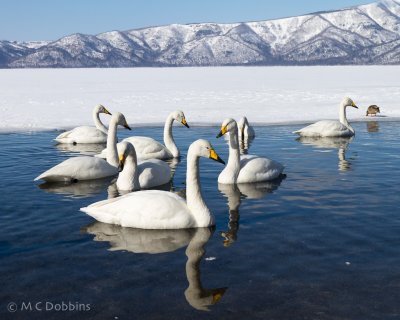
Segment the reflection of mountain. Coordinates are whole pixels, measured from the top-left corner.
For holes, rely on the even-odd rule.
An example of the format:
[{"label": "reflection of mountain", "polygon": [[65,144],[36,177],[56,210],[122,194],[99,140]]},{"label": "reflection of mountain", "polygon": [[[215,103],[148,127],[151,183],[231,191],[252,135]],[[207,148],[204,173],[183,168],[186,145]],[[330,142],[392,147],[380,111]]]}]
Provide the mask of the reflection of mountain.
[{"label": "reflection of mountain", "polygon": [[64,195],[74,197],[80,197],[82,198],[91,196],[103,192],[111,184],[114,177],[108,177],[110,178],[91,180],[83,181],[79,181],[75,183],[53,182],[46,182],[38,185],[39,188],[46,191],[46,192]]},{"label": "reflection of mountain", "polygon": [[176,230],[149,230],[128,228],[97,222],[95,222],[81,229],[84,231],[95,236],[93,241],[109,242],[111,247],[110,250],[115,251],[122,250],[137,253],[145,253],[154,254],[172,252],[187,245],[186,254],[188,259],[186,265],[186,274],[189,286],[185,291],[185,296],[189,304],[194,308],[200,310],[207,311],[209,306],[216,304],[222,297],[227,288],[223,288],[207,289],[202,286],[200,268],[201,259],[204,257],[205,252],[204,248],[213,233],[213,229],[209,228],[186,229]]},{"label": "reflection of mountain", "polygon": [[77,145],[69,144],[56,144],[55,146],[59,151],[64,152],[68,152],[79,153],[83,155],[86,155],[93,156],[101,152],[106,146],[105,144],[75,144]]},{"label": "reflection of mountain", "polygon": [[237,235],[239,228],[239,221],[240,217],[239,210],[242,198],[253,199],[261,199],[278,188],[285,177],[284,175],[280,178],[272,181],[248,184],[218,184],[219,191],[227,198],[228,202],[229,214],[228,231],[221,232],[221,234],[224,238],[224,246],[229,246],[237,240]]},{"label": "reflection of mountain", "polygon": [[330,149],[338,149],[338,165],[339,171],[347,171],[351,169],[351,162],[346,159],[346,151],[349,145],[354,137],[302,137],[295,139],[305,145],[309,145],[315,148]]}]

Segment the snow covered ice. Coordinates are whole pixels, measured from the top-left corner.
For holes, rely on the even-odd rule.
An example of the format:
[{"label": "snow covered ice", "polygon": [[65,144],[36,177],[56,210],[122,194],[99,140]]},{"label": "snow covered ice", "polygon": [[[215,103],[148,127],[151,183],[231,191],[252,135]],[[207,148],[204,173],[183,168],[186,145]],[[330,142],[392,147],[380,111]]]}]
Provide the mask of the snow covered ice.
[{"label": "snow covered ice", "polygon": [[[81,125],[92,125],[91,114],[93,107],[100,102],[112,111],[121,111],[133,127],[147,125],[162,125],[169,113],[177,109],[183,110],[190,125],[202,125],[219,124],[227,117],[239,118],[246,114],[251,124],[265,124],[299,122],[303,123],[323,119],[338,119],[338,105],[344,96],[350,96],[359,106],[361,110],[348,110],[348,120],[365,119],[365,111],[370,104],[377,104],[381,109],[381,113],[389,119],[400,116],[400,66],[334,66],[330,67],[230,67],[208,68],[144,68],[96,69],[0,69],[0,131],[5,132],[26,130],[65,129]],[[102,116],[106,123],[110,120],[106,116]]]}]

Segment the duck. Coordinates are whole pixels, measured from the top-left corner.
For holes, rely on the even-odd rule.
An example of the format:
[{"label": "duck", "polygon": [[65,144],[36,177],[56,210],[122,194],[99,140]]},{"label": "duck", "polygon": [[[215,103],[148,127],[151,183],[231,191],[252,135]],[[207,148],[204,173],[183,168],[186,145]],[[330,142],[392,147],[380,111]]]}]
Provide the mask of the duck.
[{"label": "duck", "polygon": [[372,105],[370,106],[369,106],[367,110],[366,115],[367,116],[371,115],[372,116],[376,116],[378,112],[379,114],[380,112],[380,108],[376,105]]},{"label": "duck", "polygon": [[117,198],[100,201],[79,209],[98,221],[122,226],[143,229],[183,229],[190,228],[209,227],[215,225],[215,219],[203,199],[201,191],[199,172],[199,157],[209,158],[224,164],[224,162],[218,155],[212,146],[209,141],[201,139],[192,143],[189,148],[187,158],[186,193],[186,200],[178,195],[172,192],[156,190],[148,190],[129,193]]},{"label": "duck", "polygon": [[340,105],[339,112],[340,120],[325,120],[319,121],[294,132],[292,132],[301,136],[316,137],[349,137],[355,135],[355,130],[351,126],[348,121],[346,115],[346,107],[352,107],[358,109],[358,108],[354,101],[350,97],[345,97],[342,101]]},{"label": "duck", "polygon": [[51,168],[34,179],[36,181],[41,179],[48,182],[74,182],[104,178],[118,174],[118,168],[119,162],[116,143],[117,139],[117,126],[119,125],[131,130],[123,114],[118,112],[111,116],[108,134],[107,143],[108,149],[107,160],[95,157],[87,156],[82,156],[70,158]]},{"label": "duck", "polygon": [[146,189],[165,184],[171,180],[171,170],[169,165],[165,162],[158,159],[149,159],[138,163],[134,146],[130,143],[126,141],[122,141],[118,146],[119,162],[119,168],[120,172],[116,184],[119,191],[134,191],[142,189]]},{"label": "duck", "polygon": [[238,126],[238,132],[239,138],[241,141],[247,138],[253,138],[255,137],[255,133],[254,128],[250,125],[246,116],[244,116],[237,122]]},{"label": "duck", "polygon": [[224,184],[247,183],[252,183],[273,180],[280,176],[284,169],[283,165],[275,161],[253,155],[240,155],[240,152],[238,138],[238,127],[236,121],[231,118],[227,118],[222,124],[220,133],[217,136],[217,138],[221,137],[228,133],[229,133],[229,155],[228,162],[225,168],[218,177],[218,183]]},{"label": "duck", "polygon": [[86,126],[80,126],[73,129],[69,131],[64,132],[56,137],[54,140],[60,144],[71,144],[75,145],[80,144],[103,144],[107,142],[107,136],[108,130],[105,126],[101,121],[99,116],[101,112],[102,113],[112,115],[103,105],[99,104],[93,109],[92,116],[96,127]]},{"label": "duck", "polygon": [[[184,115],[183,111],[178,110],[169,114],[165,122],[164,131],[164,145],[154,139],[149,137],[139,136],[131,136],[122,140],[133,144],[135,148],[138,159],[141,160],[155,159],[166,160],[180,157],[180,152],[174,141],[172,134],[172,126],[174,121],[179,122],[186,127],[189,128],[189,126]],[[106,148],[97,156],[104,158],[106,154]]]}]

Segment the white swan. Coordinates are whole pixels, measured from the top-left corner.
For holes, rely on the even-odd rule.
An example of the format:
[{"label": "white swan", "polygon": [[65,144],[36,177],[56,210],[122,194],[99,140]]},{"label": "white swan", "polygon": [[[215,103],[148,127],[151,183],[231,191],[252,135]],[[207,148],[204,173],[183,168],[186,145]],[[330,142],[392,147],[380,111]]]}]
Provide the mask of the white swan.
[{"label": "white swan", "polygon": [[252,155],[240,155],[240,152],[238,138],[238,127],[235,120],[229,118],[224,121],[222,125],[221,130],[217,137],[218,138],[229,132],[229,157],[228,162],[224,170],[220,174],[218,178],[218,183],[224,184],[243,183],[252,183],[266,181],[276,179],[282,173],[284,166],[276,161]]},{"label": "white swan", "polygon": [[245,116],[241,118],[237,124],[238,126],[238,135],[240,140],[242,140],[246,138],[253,138],[255,137],[255,133],[254,129],[249,123],[247,117],[245,117]]},{"label": "white swan", "polygon": [[186,191],[187,201],[172,192],[154,190],[133,192],[118,198],[97,202],[80,210],[101,222],[115,224],[127,227],[131,227],[143,229],[179,229],[201,227],[206,227],[214,225],[214,218],[202,198],[199,177],[199,157],[206,157],[224,163],[216,153],[209,142],[205,140],[197,140],[191,144],[188,151],[187,162]]},{"label": "white swan", "polygon": [[74,157],[66,160],[46,171],[34,179],[35,181],[41,179],[48,181],[57,181],[74,182],[84,180],[99,179],[118,174],[118,170],[117,168],[119,163],[118,158],[116,142],[117,140],[117,126],[120,125],[130,130],[125,118],[121,113],[117,112],[111,118],[108,135],[107,144],[108,148],[107,161],[101,158],[86,156],[78,157]]},{"label": "white swan", "polygon": [[[172,135],[172,127],[174,120],[179,122],[188,128],[190,128],[186,121],[185,114],[181,111],[174,111],[167,117],[164,128],[164,145],[153,139],[154,138],[139,136],[134,136],[123,139],[123,140],[131,143],[134,145],[137,156],[139,160],[155,159],[159,159],[163,160],[166,159],[177,158],[180,156],[180,152],[176,145]],[[104,158],[106,153],[106,148],[97,156]]]},{"label": "white swan", "polygon": [[120,172],[116,183],[118,190],[125,191],[131,191],[150,188],[168,183],[171,178],[171,170],[169,166],[166,162],[156,159],[152,159],[143,161],[138,164],[135,149],[131,143],[123,141],[118,145],[119,165]]},{"label": "white swan", "polygon": [[355,135],[355,130],[351,126],[348,121],[346,115],[346,108],[349,106],[358,109],[358,108],[351,98],[345,97],[340,105],[339,113],[340,119],[339,121],[335,120],[322,120],[294,132],[292,132],[301,135],[299,136],[318,137],[347,137]]},{"label": "white swan", "polygon": [[96,106],[93,110],[92,114],[94,122],[96,127],[86,126],[81,126],[65,132],[56,137],[54,140],[62,144],[79,144],[102,143],[106,143],[107,139],[107,134],[108,130],[101,121],[99,117],[99,113],[112,114],[101,104]]}]

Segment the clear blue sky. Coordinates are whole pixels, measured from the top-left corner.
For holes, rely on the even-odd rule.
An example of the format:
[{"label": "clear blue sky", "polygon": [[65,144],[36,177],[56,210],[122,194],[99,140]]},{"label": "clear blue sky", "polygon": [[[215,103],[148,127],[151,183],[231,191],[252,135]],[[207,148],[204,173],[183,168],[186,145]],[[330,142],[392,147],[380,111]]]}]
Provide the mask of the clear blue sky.
[{"label": "clear blue sky", "polygon": [[66,35],[78,32],[88,34],[96,34],[107,31],[116,30],[126,30],[143,27],[175,23],[214,22],[220,23],[264,20],[297,15],[318,11],[335,9],[374,2],[371,0],[234,0],[0,0],[0,40],[55,40]]}]

